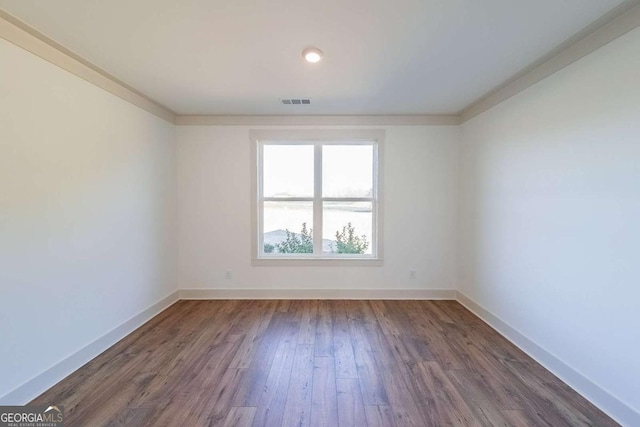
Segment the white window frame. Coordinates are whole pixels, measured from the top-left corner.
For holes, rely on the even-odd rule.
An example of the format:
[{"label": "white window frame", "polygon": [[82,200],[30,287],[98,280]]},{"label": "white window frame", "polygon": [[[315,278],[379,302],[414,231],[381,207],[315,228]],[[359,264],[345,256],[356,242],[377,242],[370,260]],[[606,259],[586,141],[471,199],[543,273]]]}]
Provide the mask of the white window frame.
[{"label": "white window frame", "polygon": [[[250,130],[251,151],[251,239],[252,265],[297,265],[332,265],[337,266],[360,265],[382,265],[383,257],[383,206],[382,167],[384,140],[385,134],[384,130],[356,129],[334,130],[319,129],[288,129],[284,130]],[[288,144],[314,146],[314,197],[262,197],[262,154],[264,145],[285,145]],[[339,144],[356,145],[373,145],[373,184],[374,193],[372,197],[334,198],[322,197],[322,145],[341,145]],[[313,254],[302,254],[272,255],[263,253],[263,203],[270,201],[304,201],[313,203],[313,240],[314,250]],[[371,242],[372,254],[322,254],[322,217],[323,201],[368,202],[372,202],[372,231]]]}]

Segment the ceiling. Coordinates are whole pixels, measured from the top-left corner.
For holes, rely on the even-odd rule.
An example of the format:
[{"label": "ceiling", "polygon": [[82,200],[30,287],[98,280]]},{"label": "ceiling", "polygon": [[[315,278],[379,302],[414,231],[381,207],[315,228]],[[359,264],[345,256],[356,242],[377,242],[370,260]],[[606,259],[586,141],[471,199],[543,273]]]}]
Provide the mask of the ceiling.
[{"label": "ceiling", "polygon": [[[457,113],[623,2],[619,0],[404,0],[127,0],[0,0],[1,8],[178,114],[446,114]],[[304,63],[300,52],[309,45],[324,50],[325,59],[317,64]],[[311,105],[281,105],[278,98],[311,98]]]}]

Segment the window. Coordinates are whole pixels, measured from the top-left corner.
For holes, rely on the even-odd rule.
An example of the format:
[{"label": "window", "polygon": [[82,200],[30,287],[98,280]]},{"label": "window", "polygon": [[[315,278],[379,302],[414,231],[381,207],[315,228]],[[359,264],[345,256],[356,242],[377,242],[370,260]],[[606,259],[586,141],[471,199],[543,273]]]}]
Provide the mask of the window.
[{"label": "window", "polygon": [[255,173],[252,180],[253,236],[253,260],[269,263],[276,260],[321,262],[332,261],[353,261],[357,263],[381,260],[381,181],[380,173],[381,149],[384,133],[379,131],[297,131],[252,131],[252,162]]}]

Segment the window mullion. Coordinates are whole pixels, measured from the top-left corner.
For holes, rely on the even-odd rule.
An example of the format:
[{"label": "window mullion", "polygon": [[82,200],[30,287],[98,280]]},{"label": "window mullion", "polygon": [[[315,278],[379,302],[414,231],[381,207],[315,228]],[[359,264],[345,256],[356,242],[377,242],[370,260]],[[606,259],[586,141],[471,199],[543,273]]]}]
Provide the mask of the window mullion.
[{"label": "window mullion", "polygon": [[315,199],[312,197],[263,197],[261,200],[265,202],[311,202]]},{"label": "window mullion", "polygon": [[322,166],[322,142],[315,142],[314,147],[314,190],[313,213],[313,219],[314,225],[313,236],[314,256],[322,256],[322,237],[323,233],[322,228]]},{"label": "window mullion", "polygon": [[[333,134],[331,138],[311,136],[294,136],[287,134],[286,138],[282,137],[265,140],[259,139],[254,135],[252,139],[252,163],[256,164],[257,174],[252,176],[252,232],[257,234],[252,242],[252,250],[257,256],[256,262],[263,258],[269,263],[277,259],[284,261],[293,260],[297,262],[306,259],[321,266],[327,260],[337,260],[382,259],[383,253],[382,246],[383,208],[382,195],[382,167],[380,163],[383,157],[382,146],[380,140],[372,136],[365,138],[361,136],[352,138]],[[325,145],[372,145],[372,181],[373,193],[364,195],[369,197],[323,197],[323,154]],[[304,197],[293,197],[283,194],[265,196],[264,191],[265,145],[306,145],[306,157],[310,154],[308,150],[313,149],[313,194],[309,194]],[[371,206],[371,254],[345,254],[323,253],[324,205],[331,201],[338,208],[336,220],[356,218],[357,221],[368,221],[368,213],[360,213],[359,206]],[[265,227],[265,205],[269,203],[276,208],[273,212],[282,228],[303,213],[308,219],[308,203],[312,203],[313,220],[311,225],[313,229],[312,253],[268,253],[264,253]],[[293,203],[298,203],[295,207],[303,210],[280,214],[280,208],[285,209]],[[332,225],[334,212],[330,210],[329,219]],[[349,204],[353,204],[353,209],[349,208]]]},{"label": "window mullion", "polygon": [[374,198],[368,197],[324,197],[322,202],[374,202],[375,200]]}]

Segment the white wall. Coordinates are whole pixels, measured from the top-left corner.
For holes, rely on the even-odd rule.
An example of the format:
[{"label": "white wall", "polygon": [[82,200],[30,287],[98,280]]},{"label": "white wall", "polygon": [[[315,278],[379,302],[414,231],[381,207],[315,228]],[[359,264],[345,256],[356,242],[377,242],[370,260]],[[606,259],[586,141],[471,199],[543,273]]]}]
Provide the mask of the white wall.
[{"label": "white wall", "polygon": [[461,290],[473,300],[605,390],[640,413],[640,128],[640,29],[636,29],[462,126],[461,169],[461,252]]},{"label": "white wall", "polygon": [[[200,127],[178,127],[179,282],[181,288],[242,289],[455,289],[457,268],[456,244],[458,152],[459,129],[455,127],[386,127],[384,170],[385,203],[384,212],[384,265],[380,267],[252,267],[250,248],[250,162],[249,127],[204,126]],[[417,270],[417,279],[409,280],[409,269]],[[232,270],[232,280],[224,279],[225,270]]]},{"label": "white wall", "polygon": [[[636,361],[640,352],[640,322],[636,313],[640,296],[640,156],[640,30],[635,30],[460,127],[387,127],[384,159],[385,195],[384,266],[372,267],[251,267],[249,127],[216,126],[176,127],[0,39],[0,374],[0,402],[2,396],[178,289],[289,289],[414,290],[459,289],[471,299],[639,413],[640,409],[640,375]],[[417,269],[417,279],[410,280],[408,270]],[[233,279],[224,279],[224,271],[232,270]]]},{"label": "white wall", "polygon": [[0,391],[1,397],[175,291],[175,130],[174,126],[7,42],[0,39]]}]

